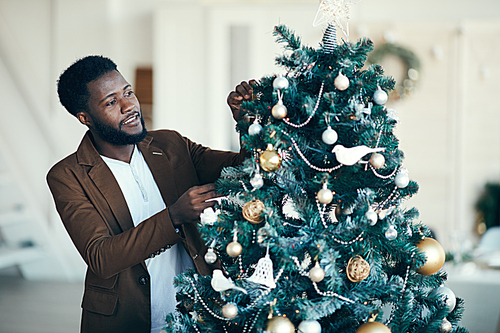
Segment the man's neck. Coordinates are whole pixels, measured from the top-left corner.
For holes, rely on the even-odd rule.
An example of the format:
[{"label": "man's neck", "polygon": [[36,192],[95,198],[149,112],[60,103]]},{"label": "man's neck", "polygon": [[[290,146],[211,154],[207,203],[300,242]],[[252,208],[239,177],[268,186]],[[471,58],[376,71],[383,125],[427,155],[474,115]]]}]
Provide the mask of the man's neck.
[{"label": "man's neck", "polygon": [[122,161],[126,163],[130,163],[130,162],[135,145],[132,144],[128,145],[115,145],[103,140],[96,135],[92,135],[93,142],[99,154],[110,158]]}]

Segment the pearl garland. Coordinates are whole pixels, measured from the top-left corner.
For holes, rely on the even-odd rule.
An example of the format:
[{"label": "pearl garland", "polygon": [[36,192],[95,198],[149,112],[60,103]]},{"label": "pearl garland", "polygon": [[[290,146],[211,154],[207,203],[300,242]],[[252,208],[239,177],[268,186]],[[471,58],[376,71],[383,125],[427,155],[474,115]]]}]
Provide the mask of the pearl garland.
[{"label": "pearl garland", "polygon": [[[410,264],[408,264],[407,267],[404,280],[403,287],[401,293],[401,298],[402,298],[404,293],[406,290],[409,274],[410,268]],[[394,316],[394,311],[392,311],[390,316],[386,323],[386,325],[389,325],[391,322]],[[411,262],[414,256],[414,254],[413,252],[410,258],[410,262]]]},{"label": "pearl garland", "polygon": [[388,179],[394,176],[396,173],[398,169],[397,168],[393,170],[394,171],[390,174],[385,176],[378,173],[372,165],[369,165],[370,168],[376,177],[383,179]]},{"label": "pearl garland", "polygon": [[344,164],[340,164],[335,167],[331,168],[322,168],[315,166],[308,160],[307,159],[298,146],[295,140],[285,132],[281,131],[286,135],[289,136],[293,146],[297,151],[299,155],[306,164],[311,168],[317,171],[322,172],[331,172],[340,169],[343,165]]},{"label": "pearl garland", "polygon": [[283,122],[287,123],[286,124],[295,128],[300,128],[307,125],[311,120],[315,114],[319,106],[323,91],[324,87],[324,82],[322,82],[320,90],[318,94],[318,98],[314,108],[313,111],[305,122],[301,124],[295,124],[291,123],[285,119],[283,119]]}]

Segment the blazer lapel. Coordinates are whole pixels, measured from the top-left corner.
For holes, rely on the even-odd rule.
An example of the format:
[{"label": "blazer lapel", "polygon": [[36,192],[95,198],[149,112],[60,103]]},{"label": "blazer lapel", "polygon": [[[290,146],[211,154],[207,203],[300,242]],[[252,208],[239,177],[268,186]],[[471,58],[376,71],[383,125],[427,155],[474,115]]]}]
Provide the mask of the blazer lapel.
[{"label": "blazer lapel", "polygon": [[151,144],[153,140],[152,136],[147,136],[146,139],[139,143],[138,146],[142,153],[151,171],[166,205],[166,206],[170,206],[177,200],[179,195],[173,174],[171,164],[165,152],[159,148],[152,145]]}]

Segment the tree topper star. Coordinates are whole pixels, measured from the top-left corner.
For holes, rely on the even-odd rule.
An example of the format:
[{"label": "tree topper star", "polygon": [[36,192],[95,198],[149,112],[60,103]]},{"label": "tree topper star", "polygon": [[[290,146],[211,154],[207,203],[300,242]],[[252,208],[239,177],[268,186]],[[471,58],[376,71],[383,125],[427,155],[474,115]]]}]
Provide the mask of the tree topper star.
[{"label": "tree topper star", "polygon": [[340,28],[346,37],[349,37],[349,32],[348,21],[350,17],[350,11],[351,5],[355,4],[361,1],[361,0],[354,2],[351,0],[320,0],[320,4],[312,26],[317,26],[326,23],[330,24],[334,24]]}]

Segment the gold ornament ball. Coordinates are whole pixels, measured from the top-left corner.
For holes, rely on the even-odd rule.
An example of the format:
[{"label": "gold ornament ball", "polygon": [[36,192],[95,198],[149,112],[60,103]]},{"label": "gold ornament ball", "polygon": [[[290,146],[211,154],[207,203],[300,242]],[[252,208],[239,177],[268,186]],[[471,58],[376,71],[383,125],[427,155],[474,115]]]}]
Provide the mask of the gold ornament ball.
[{"label": "gold ornament ball", "polygon": [[262,169],[268,172],[276,171],[281,166],[282,158],[275,150],[269,149],[265,151],[260,155],[260,165]]},{"label": "gold ornament ball", "polygon": [[319,282],[323,280],[325,275],[325,273],[323,269],[321,267],[317,261],[315,265],[309,272],[309,275],[310,279],[314,282]]},{"label": "gold ornament ball", "polygon": [[370,159],[370,163],[375,169],[379,169],[383,167],[385,163],[385,158],[382,154],[378,153],[373,153],[375,154],[372,154]]},{"label": "gold ornament ball", "polygon": [[333,199],[333,195],[332,191],[326,188],[322,188],[317,194],[317,198],[320,203],[325,204],[330,204]]},{"label": "gold ornament ball", "polygon": [[441,269],[445,262],[445,252],[443,248],[440,243],[435,240],[431,238],[425,238],[419,242],[416,246],[425,254],[426,258],[426,263],[421,267],[417,269],[417,272],[423,275],[431,275],[437,272]]},{"label": "gold ornament ball", "polygon": [[346,273],[349,280],[353,282],[360,282],[368,277],[370,273],[370,267],[369,263],[360,256],[356,254],[356,256],[350,258],[346,268]]},{"label": "gold ornament ball", "polygon": [[360,326],[356,331],[356,333],[391,333],[390,329],[386,326],[380,322],[372,321],[373,322],[368,322]]},{"label": "gold ornament ball", "polygon": [[224,317],[228,319],[232,319],[236,317],[238,313],[238,309],[236,305],[232,303],[227,303],[222,309],[222,313]]},{"label": "gold ornament ball", "polygon": [[268,321],[266,330],[270,333],[295,333],[295,328],[294,326],[288,318],[280,316],[275,316]]},{"label": "gold ornament ball", "polygon": [[229,243],[226,248],[226,251],[230,257],[235,257],[239,256],[242,252],[242,248],[241,244],[236,241],[232,241],[234,242]]},{"label": "gold ornament ball", "polygon": [[245,204],[242,209],[242,213],[244,218],[248,221],[253,224],[257,224],[262,222],[264,220],[262,216],[261,217],[263,210],[264,212],[265,207],[264,203],[259,200],[255,199],[245,203]]}]

